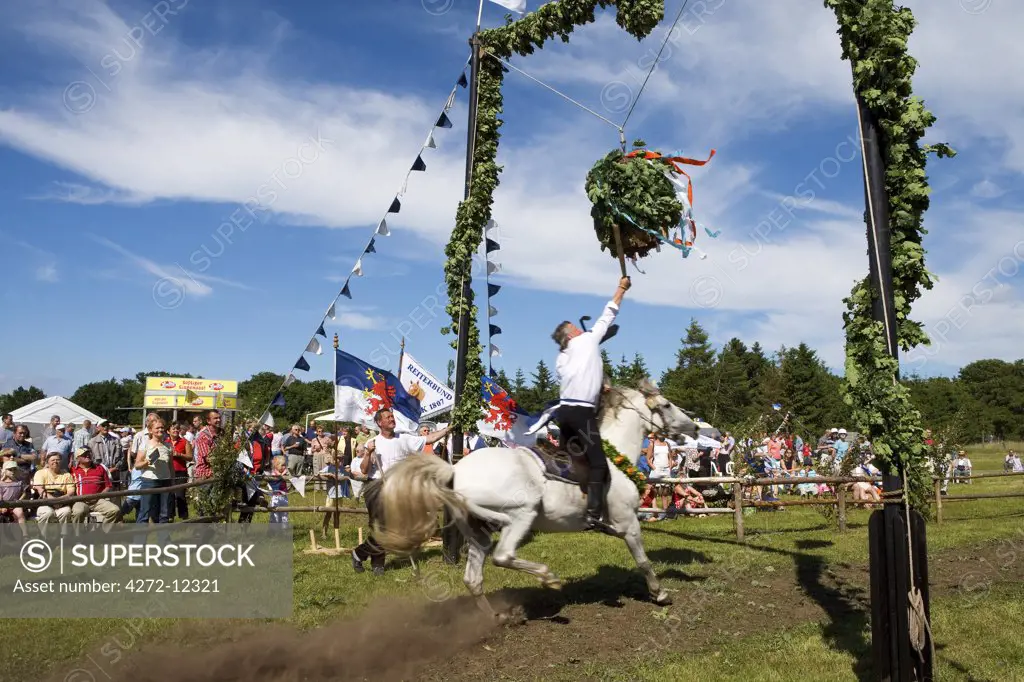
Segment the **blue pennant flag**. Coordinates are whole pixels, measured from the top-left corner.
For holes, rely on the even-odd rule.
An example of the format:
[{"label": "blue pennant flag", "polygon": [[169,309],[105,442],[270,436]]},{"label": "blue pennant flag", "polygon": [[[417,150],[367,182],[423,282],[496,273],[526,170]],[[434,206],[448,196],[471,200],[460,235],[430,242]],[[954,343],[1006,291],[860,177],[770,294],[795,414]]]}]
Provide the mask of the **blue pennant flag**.
[{"label": "blue pennant flag", "polygon": [[489,332],[490,336],[498,335],[502,333],[501,328],[494,324],[490,324],[489,327],[490,327]]},{"label": "blue pennant flag", "polygon": [[295,369],[299,369],[305,371],[310,371],[310,366],[308,362],[304,357],[305,356],[300,356],[300,357],[294,366]]},{"label": "blue pennant flag", "polygon": [[323,336],[325,338],[326,338],[326,334],[323,323],[321,322],[316,332],[316,336],[317,335]]},{"label": "blue pennant flag", "polygon": [[280,407],[285,407],[285,400],[282,392],[278,392],[271,403],[271,406]]},{"label": "blue pennant flag", "polygon": [[371,238],[371,239],[364,252],[365,253],[376,253],[375,246],[375,238]]},{"label": "blue pennant flag", "polygon": [[435,122],[435,127],[448,128],[452,128],[452,124],[450,120],[446,114],[442,112],[439,117],[436,123]]},{"label": "blue pennant flag", "polygon": [[500,249],[499,243],[489,238],[486,238],[486,253],[490,253],[496,251]]},{"label": "blue pennant flag", "polygon": [[393,409],[396,421],[396,431],[415,434],[422,412],[420,401],[408,393],[399,380],[393,374],[373,366],[342,350],[336,350],[335,389],[335,421],[348,421],[370,426],[377,410],[384,408]]},{"label": "blue pennant flag", "polygon": [[352,298],[348,282],[346,282],[341,292],[341,295],[349,299],[353,299]]},{"label": "blue pennant flag", "polygon": [[488,297],[492,297],[498,293],[501,287],[500,285],[494,284],[488,284]]},{"label": "blue pennant flag", "polygon": [[426,165],[421,156],[418,155],[411,169],[413,171],[426,171]]}]

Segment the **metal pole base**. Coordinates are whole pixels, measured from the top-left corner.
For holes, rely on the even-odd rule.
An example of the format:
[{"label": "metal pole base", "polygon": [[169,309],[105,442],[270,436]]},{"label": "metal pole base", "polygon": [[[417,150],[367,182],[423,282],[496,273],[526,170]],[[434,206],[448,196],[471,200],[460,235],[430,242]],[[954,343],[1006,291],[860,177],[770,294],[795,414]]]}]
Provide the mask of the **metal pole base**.
[{"label": "metal pole base", "polygon": [[[909,633],[909,562],[904,510],[894,505],[887,505],[886,509],[874,512],[869,523],[870,586],[871,591],[873,656],[877,681],[883,682],[929,682],[934,679],[934,662],[932,658],[930,637],[927,633],[923,651],[917,652],[911,645]],[[919,512],[911,510],[911,529],[913,534],[914,570],[914,585],[921,592],[926,616],[930,619],[930,610],[925,523]]]}]

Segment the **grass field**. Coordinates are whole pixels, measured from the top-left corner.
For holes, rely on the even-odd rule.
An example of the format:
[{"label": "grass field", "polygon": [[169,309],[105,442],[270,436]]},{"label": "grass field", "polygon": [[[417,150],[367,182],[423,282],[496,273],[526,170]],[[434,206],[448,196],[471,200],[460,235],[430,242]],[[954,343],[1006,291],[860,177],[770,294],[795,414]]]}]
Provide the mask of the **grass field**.
[{"label": "grass field", "polygon": [[[470,634],[459,646],[433,658],[410,644],[406,654],[418,676],[427,679],[541,679],[660,680],[696,677],[719,680],[864,680],[870,669],[870,617],[867,608],[867,510],[850,509],[846,534],[812,508],[747,515],[747,543],[737,543],[730,516],[645,523],[645,543],[656,570],[674,594],[675,604],[664,610],[644,601],[645,586],[622,542],[596,535],[538,536],[519,552],[525,558],[548,563],[567,583],[561,592],[542,591],[529,576],[487,565],[485,589],[522,605],[530,619],[526,626]],[[944,523],[928,525],[933,627],[938,645],[939,680],[1024,680],[1024,648],[1020,644],[1024,613],[1024,509],[1019,498],[950,503],[944,507]],[[353,573],[347,559],[305,554],[309,528],[320,521],[311,514],[292,514],[295,533],[293,617],[272,623],[294,650],[336,627],[346,634],[371,625],[379,600],[401,598],[407,606],[390,612],[386,637],[395,636],[396,651],[382,650],[379,676],[365,661],[357,666],[351,653],[311,654],[316,662],[295,661],[287,673],[267,673],[267,665],[237,663],[228,673],[189,674],[188,679],[408,679],[389,658],[402,655],[402,617],[421,631],[456,627],[438,613],[464,596],[460,567],[445,566],[436,550],[424,553],[421,579],[417,581],[408,562],[394,561],[384,577]],[[145,658],[155,651],[198,661],[214,656],[218,646],[272,624],[253,621],[136,619],[131,621],[100,619],[0,620],[0,627],[14,635],[0,660],[0,680],[144,680]],[[950,494],[1024,490],[1024,478],[1001,478],[950,486]],[[1001,469],[1004,450],[976,446],[969,451],[976,471]],[[347,515],[342,521],[342,545],[353,547],[362,516]],[[164,670],[159,679],[176,680],[173,670]],[[199,671],[216,668],[212,658]]]}]

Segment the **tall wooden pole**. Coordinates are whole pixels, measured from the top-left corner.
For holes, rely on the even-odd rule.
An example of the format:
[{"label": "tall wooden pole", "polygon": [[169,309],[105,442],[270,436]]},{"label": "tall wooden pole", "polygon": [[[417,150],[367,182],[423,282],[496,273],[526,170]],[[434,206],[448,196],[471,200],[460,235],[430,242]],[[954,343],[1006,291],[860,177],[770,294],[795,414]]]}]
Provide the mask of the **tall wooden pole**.
[{"label": "tall wooden pole", "polygon": [[[469,102],[464,199],[468,199],[471,193],[476,131],[479,77],[480,44],[478,23],[477,29],[470,41],[472,51],[469,90]],[[468,332],[472,293],[472,274],[470,265],[467,272],[463,273],[456,364],[454,394],[454,407],[459,405],[465,390],[466,368],[468,349]],[[453,525],[450,516],[445,512],[443,539],[443,553],[446,563],[458,563],[462,540],[461,535]],[[463,430],[466,425],[456,424],[452,436],[452,463],[456,462],[463,456]],[[480,391],[479,387],[470,387],[470,390]]]},{"label": "tall wooden pole", "polygon": [[[869,551],[872,611],[872,638],[877,679],[888,682],[934,679],[931,651],[927,640],[923,651],[917,653],[910,641],[910,608],[909,591],[912,585],[921,591],[925,615],[930,619],[926,540],[923,519],[918,512],[910,509],[910,520],[900,505],[885,505],[885,510],[873,512],[869,525]],[[869,279],[873,294],[872,319],[883,324],[887,352],[898,361],[898,353],[891,256],[889,202],[885,184],[885,166],[880,143],[881,134],[874,116],[859,93],[857,101],[861,141],[868,226]],[[898,465],[895,471],[883,471],[883,491],[893,493],[902,488],[904,470]],[[908,548],[908,524],[912,538],[912,556]],[[898,370],[892,381],[899,381]]]}]

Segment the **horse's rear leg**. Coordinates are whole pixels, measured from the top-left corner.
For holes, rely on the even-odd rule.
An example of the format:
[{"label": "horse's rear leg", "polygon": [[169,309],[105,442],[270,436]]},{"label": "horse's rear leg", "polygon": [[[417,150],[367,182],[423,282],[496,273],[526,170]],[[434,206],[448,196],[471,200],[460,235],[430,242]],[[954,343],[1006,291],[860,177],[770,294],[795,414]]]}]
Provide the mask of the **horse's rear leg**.
[{"label": "horse's rear leg", "polygon": [[670,605],[672,601],[671,597],[661,586],[643,546],[640,522],[634,516],[634,520],[625,532],[624,539],[639,568],[643,572],[652,600],[659,605]]},{"label": "horse's rear leg", "polygon": [[532,510],[520,509],[509,513],[512,522],[503,528],[498,542],[495,548],[493,561],[495,565],[503,567],[526,572],[536,576],[544,586],[556,589],[561,588],[561,581],[546,565],[521,559],[515,556],[515,551],[530,531],[537,512]]},{"label": "horse's rear leg", "polygon": [[498,616],[484,594],[483,585],[483,568],[486,558],[492,547],[491,534],[478,522],[471,522],[469,526],[462,529],[468,541],[467,562],[464,577],[464,583],[475,600],[478,607],[489,616],[497,618]]}]

